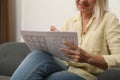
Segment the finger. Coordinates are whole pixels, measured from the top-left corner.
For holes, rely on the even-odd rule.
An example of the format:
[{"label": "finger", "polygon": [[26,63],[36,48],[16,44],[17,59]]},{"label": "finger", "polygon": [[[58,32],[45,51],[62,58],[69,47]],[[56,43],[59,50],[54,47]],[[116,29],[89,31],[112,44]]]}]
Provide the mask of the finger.
[{"label": "finger", "polygon": [[50,29],[50,31],[55,31],[53,32],[59,31],[55,26],[51,26]]},{"label": "finger", "polygon": [[67,54],[72,55],[78,55],[76,56],[80,55],[80,52],[75,50],[71,50],[66,48],[60,48],[61,52],[62,50],[67,56]]},{"label": "finger", "polygon": [[72,59],[73,61],[78,62],[80,61],[77,59]]},{"label": "finger", "polygon": [[69,50],[66,48],[60,48],[61,51],[67,54],[69,53]]},{"label": "finger", "polygon": [[77,44],[76,46],[73,42],[67,41],[62,42],[65,43],[63,44],[67,46],[71,49],[73,49],[73,50],[78,48]]},{"label": "finger", "polygon": [[50,29],[50,31],[54,31],[55,30],[55,26],[51,26]]},{"label": "finger", "polygon": [[66,56],[72,59],[79,59],[81,57],[77,55],[66,54]]}]

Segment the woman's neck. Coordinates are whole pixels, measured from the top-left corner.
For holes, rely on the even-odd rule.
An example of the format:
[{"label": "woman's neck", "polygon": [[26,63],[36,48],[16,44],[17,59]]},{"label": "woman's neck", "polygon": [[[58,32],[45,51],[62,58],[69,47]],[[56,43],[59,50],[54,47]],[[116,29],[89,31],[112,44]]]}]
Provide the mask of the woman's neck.
[{"label": "woman's neck", "polygon": [[88,20],[92,17],[92,13],[82,13],[81,16],[82,16],[82,20]]},{"label": "woman's neck", "polygon": [[88,14],[84,13],[86,14],[82,13],[81,15],[82,21],[82,32],[84,32],[86,28],[86,26],[92,16],[92,13],[86,13]]}]

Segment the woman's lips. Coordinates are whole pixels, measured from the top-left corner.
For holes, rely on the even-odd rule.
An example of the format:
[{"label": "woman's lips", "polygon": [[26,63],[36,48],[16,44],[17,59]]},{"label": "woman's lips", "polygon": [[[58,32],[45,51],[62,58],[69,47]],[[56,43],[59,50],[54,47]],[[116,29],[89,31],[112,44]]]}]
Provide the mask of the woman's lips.
[{"label": "woman's lips", "polygon": [[86,3],[87,4],[78,4],[79,7],[84,8],[88,7],[90,5]]}]

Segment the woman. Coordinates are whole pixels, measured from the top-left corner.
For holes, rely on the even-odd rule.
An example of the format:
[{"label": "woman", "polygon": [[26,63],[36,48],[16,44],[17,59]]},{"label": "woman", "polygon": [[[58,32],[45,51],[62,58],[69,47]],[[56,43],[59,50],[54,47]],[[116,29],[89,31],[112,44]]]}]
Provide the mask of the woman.
[{"label": "woman", "polygon": [[[40,51],[35,51],[29,54],[14,73],[12,77],[11,76],[11,80],[97,80],[97,76],[101,73],[110,68],[113,68],[120,67],[120,25],[118,20],[114,14],[108,11],[108,1],[106,0],[75,0],[77,8],[80,12],[80,14],[74,16],[68,19],[60,29],[62,30],[60,31],[75,31],[78,33],[78,37],[79,47],[73,43],[66,40],[63,44],[69,47],[67,48],[60,48],[60,50],[64,52],[64,54],[73,60],[73,61],[68,62],[64,61],[60,61],[55,59],[51,56]],[[52,25],[50,31],[59,31],[53,26]]]}]

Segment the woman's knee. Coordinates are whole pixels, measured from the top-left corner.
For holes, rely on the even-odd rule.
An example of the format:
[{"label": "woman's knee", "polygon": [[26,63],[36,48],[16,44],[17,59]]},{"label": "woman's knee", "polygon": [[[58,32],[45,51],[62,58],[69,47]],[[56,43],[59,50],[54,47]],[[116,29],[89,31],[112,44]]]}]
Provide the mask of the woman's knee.
[{"label": "woman's knee", "polygon": [[27,59],[23,61],[29,61],[30,64],[40,64],[38,65],[43,64],[47,64],[47,63],[52,65],[55,64],[53,65],[58,65],[60,67],[65,70],[66,68],[67,70],[67,66],[61,62],[54,58],[52,58],[54,57],[48,54],[50,53],[46,53],[41,51],[34,51],[30,53],[26,58]]},{"label": "woman's knee", "polygon": [[43,52],[39,51],[34,51],[30,53],[23,61],[20,65],[20,67],[27,68],[25,67],[29,68],[27,67],[32,68],[34,68],[38,66],[47,65],[48,63],[49,67],[51,64],[52,66],[55,65],[53,66],[57,65],[55,61],[52,56],[49,55]]},{"label": "woman's knee", "polygon": [[43,61],[41,62],[46,61],[51,61],[52,60],[53,62],[53,57],[46,53],[41,51],[33,51],[25,58],[30,59],[39,61]]},{"label": "woman's knee", "polygon": [[[62,70],[64,69],[57,64],[56,63],[50,55],[48,55],[45,53],[38,51],[34,51],[30,53],[23,61],[17,69],[14,74],[12,78],[14,80],[20,78],[22,80],[25,78],[35,78],[36,75],[40,75],[45,77],[46,76],[50,74],[58,71]],[[37,73],[42,73],[40,74]],[[20,75],[22,76],[19,76]]]}]

